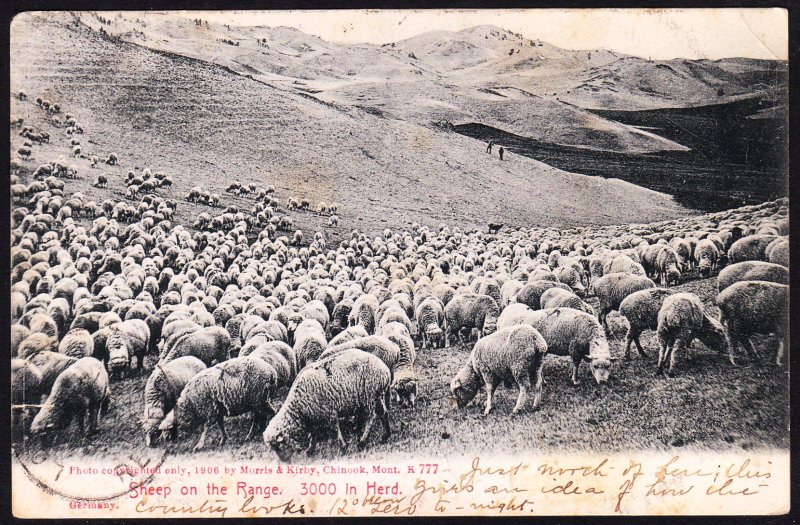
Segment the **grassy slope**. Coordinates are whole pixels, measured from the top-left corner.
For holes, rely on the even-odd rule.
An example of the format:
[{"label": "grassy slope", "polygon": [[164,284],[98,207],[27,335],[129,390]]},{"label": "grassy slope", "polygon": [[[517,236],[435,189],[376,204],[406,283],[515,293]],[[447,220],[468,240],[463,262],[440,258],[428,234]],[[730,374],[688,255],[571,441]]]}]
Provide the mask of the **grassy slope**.
[{"label": "grassy slope", "polygon": [[[120,156],[120,167],[103,169],[111,174],[109,189],[120,193],[124,188],[121,178],[128,169],[147,167],[168,172],[175,179],[172,194],[183,195],[196,183],[220,192],[232,181],[276,185],[281,202],[293,195],[340,203],[340,215],[347,226],[369,231],[416,222],[428,224],[447,223],[483,227],[487,221],[563,226],[592,223],[605,224],[676,217],[687,213],[668,197],[627,183],[565,173],[528,158],[512,156],[506,163],[484,153],[485,144],[462,136],[414,124],[377,117],[359,109],[334,107],[236,75],[218,66],[154,52],[131,44],[109,42],[86,30],[33,16],[15,19],[12,42],[12,90],[25,89],[31,97],[27,103],[13,102],[11,113],[52,132],[53,144],[35,148],[31,166],[66,154],[66,136],[58,129],[42,122],[42,114],[31,101],[40,95],[60,103],[66,112],[73,112],[86,130],[83,153],[103,157],[113,150]],[[76,159],[85,179],[68,184],[68,191],[80,190],[100,199],[104,194],[88,187],[97,170],[89,170],[87,160]],[[297,222],[302,228],[317,229],[323,221],[309,216]],[[200,208],[184,207],[180,212],[192,220]],[[224,205],[235,201],[223,194]]]}]

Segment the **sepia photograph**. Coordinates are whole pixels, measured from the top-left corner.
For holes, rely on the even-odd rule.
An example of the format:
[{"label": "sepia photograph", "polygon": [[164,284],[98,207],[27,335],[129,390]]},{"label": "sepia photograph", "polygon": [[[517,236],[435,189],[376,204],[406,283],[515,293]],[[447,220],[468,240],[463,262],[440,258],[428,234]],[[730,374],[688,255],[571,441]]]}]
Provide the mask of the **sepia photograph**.
[{"label": "sepia photograph", "polygon": [[784,514],[790,509],[789,254],[789,24],[785,8],[715,9],[500,9],[212,11],[35,11],[18,13],[10,23],[10,198],[11,510],[16,518],[77,518],[449,516]]}]

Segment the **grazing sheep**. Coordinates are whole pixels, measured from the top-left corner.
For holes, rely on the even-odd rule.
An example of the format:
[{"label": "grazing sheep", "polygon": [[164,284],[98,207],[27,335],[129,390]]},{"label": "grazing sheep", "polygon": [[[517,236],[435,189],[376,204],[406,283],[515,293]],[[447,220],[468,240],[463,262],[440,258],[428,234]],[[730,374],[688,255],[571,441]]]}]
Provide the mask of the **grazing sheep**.
[{"label": "grazing sheep", "polygon": [[611,355],[610,348],[602,327],[595,317],[589,314],[569,308],[555,308],[532,311],[526,315],[524,322],[534,327],[542,336],[546,342],[548,355],[569,356],[572,360],[573,365],[571,379],[574,385],[578,384],[578,369],[582,360],[589,360],[592,375],[598,384],[604,384],[609,380],[612,363],[617,359]]},{"label": "grazing sheep", "polygon": [[77,328],[69,331],[60,342],[58,352],[62,354],[80,359],[81,358],[94,355],[94,341],[91,334],[86,329]]},{"label": "grazing sheep", "polygon": [[32,405],[37,405],[40,401],[42,375],[37,366],[23,359],[11,358],[11,394],[12,416],[11,427],[13,436],[23,436],[27,434],[34,416],[35,409]]},{"label": "grazing sheep", "polygon": [[13,323],[10,328],[11,338],[10,352],[12,357],[15,357],[19,355],[19,349],[21,344],[31,333],[27,327],[18,323]]},{"label": "grazing sheep", "polygon": [[[682,350],[689,347],[694,339],[698,339],[708,347],[722,353],[726,347],[725,334],[722,325],[706,313],[701,301],[696,295],[688,293],[676,293],[665,298],[658,315],[657,331],[660,347],[658,363],[658,373],[662,375],[665,362],[669,359],[669,368],[667,372],[669,376],[673,376],[677,350]],[[733,355],[729,352],[732,363]]]},{"label": "grazing sheep", "polygon": [[350,349],[312,363],[299,373],[278,413],[273,417],[263,435],[264,441],[283,461],[288,461],[296,453],[304,449],[312,455],[324,429],[335,428],[340,446],[344,451],[347,447],[340,425],[340,418],[355,415],[359,425],[358,448],[365,446],[375,419],[379,418],[384,429],[383,442],[387,441],[390,435],[387,400],[391,375],[388,367],[377,356],[355,349]]},{"label": "grazing sheep", "polygon": [[705,278],[709,277],[712,271],[717,269],[721,255],[718,246],[711,240],[707,238],[699,241],[694,252],[694,256],[700,275]]},{"label": "grazing sheep", "polygon": [[328,225],[330,227],[334,227],[338,226],[339,219],[339,215],[333,214],[329,216]]},{"label": "grazing sheep", "polygon": [[171,349],[159,362],[163,364],[182,356],[189,355],[195,356],[209,366],[216,362],[221,362],[228,359],[231,341],[228,333],[224,328],[213,326],[189,333],[177,339]]},{"label": "grazing sheep", "polygon": [[719,274],[717,278],[718,290],[721,292],[730,286],[738,282],[745,281],[763,281],[772,282],[780,284],[789,284],[789,271],[787,267],[777,264],[759,261],[746,261],[734,264],[723,269]]},{"label": "grazing sheep", "polygon": [[765,250],[766,261],[773,263],[780,264],[788,268],[789,264],[789,255],[790,245],[788,237],[781,237],[776,239],[769,244]]},{"label": "grazing sheep", "polygon": [[619,307],[619,313],[628,321],[629,327],[626,335],[625,358],[629,360],[632,341],[636,344],[639,354],[643,357],[647,355],[641,345],[639,338],[644,330],[656,330],[658,326],[658,315],[665,299],[676,292],[663,288],[651,288],[632,293],[622,301]]},{"label": "grazing sheep", "polygon": [[431,296],[424,299],[416,308],[415,315],[419,336],[422,341],[423,348],[442,348],[444,344],[442,325],[444,318],[444,309],[440,300],[435,297]]},{"label": "grazing sheep", "polygon": [[471,293],[462,293],[455,296],[444,309],[445,323],[445,345],[450,347],[450,335],[457,335],[462,344],[466,344],[461,333],[464,329],[477,329],[479,338],[494,332],[500,311],[495,300],[488,296]]},{"label": "grazing sheep", "polygon": [[111,165],[116,165],[118,162],[118,158],[116,154],[114,153],[110,153],[106,161],[106,164]]},{"label": "grazing sheep", "polygon": [[250,355],[258,357],[264,360],[270,364],[275,368],[277,375],[277,388],[281,388],[285,386],[290,386],[296,376],[298,368],[296,355],[291,347],[283,341],[268,341],[260,344],[248,350],[247,354],[238,356],[243,357]]},{"label": "grazing sheep", "polygon": [[620,254],[605,263],[603,269],[603,275],[615,273],[625,273],[640,276],[645,276],[646,274],[643,266],[639,263],[635,261],[625,254]]},{"label": "grazing sheep", "polygon": [[618,310],[621,303],[628,295],[641,290],[656,287],[655,283],[647,277],[625,273],[612,273],[604,275],[593,282],[592,289],[599,301],[599,320],[607,331],[609,331],[607,320],[608,314],[614,310]]},{"label": "grazing sheep", "polygon": [[776,239],[776,235],[752,235],[743,237],[732,244],[727,253],[730,262],[734,263],[753,260],[758,261],[766,261],[765,251],[769,244]]},{"label": "grazing sheep", "polygon": [[492,222],[488,223],[488,228],[489,234],[497,234],[503,228],[504,224],[505,223],[490,223]]},{"label": "grazing sheep", "polygon": [[382,326],[380,336],[385,337],[398,346],[400,350],[398,360],[392,371],[393,378],[390,390],[393,398],[400,406],[409,407],[414,407],[418,388],[418,378],[414,368],[414,363],[416,359],[416,353],[409,329],[404,324],[397,322],[391,322]]},{"label": "grazing sheep", "polygon": [[760,281],[745,281],[733,284],[725,288],[715,299],[721,311],[721,322],[725,326],[731,361],[733,363],[736,346],[743,346],[750,356],[757,360],[761,359],[749,338],[755,334],[774,334],[778,339],[778,346],[775,363],[781,365],[789,329],[789,285]]},{"label": "grazing sheep", "polygon": [[545,291],[541,296],[540,303],[542,309],[562,307],[571,308],[588,313],[594,316],[596,313],[592,307],[586,303],[574,293],[557,287],[553,287]]},{"label": "grazing sheep", "polygon": [[22,358],[26,358],[39,352],[46,351],[51,351],[56,352],[58,349],[58,341],[56,338],[44,333],[33,333],[23,340],[18,347],[18,355]]},{"label": "grazing sheep", "polygon": [[24,160],[28,160],[30,157],[32,153],[30,147],[24,146],[20,147],[19,147],[17,151],[17,155]]},{"label": "grazing sheep", "polygon": [[320,361],[338,353],[351,349],[357,349],[377,356],[389,368],[390,372],[394,371],[400,361],[401,353],[400,347],[391,340],[382,336],[373,335],[362,338],[355,339],[338,344],[335,346],[330,346],[319,356],[318,360]]},{"label": "grazing sheep", "polygon": [[360,325],[349,327],[340,332],[328,342],[328,346],[329,348],[355,339],[364,338],[369,336],[364,327]]},{"label": "grazing sheep", "polygon": [[249,440],[263,431],[267,421],[275,412],[270,404],[277,382],[276,370],[259,357],[248,356],[233,358],[201,371],[192,377],[183,389],[172,411],[158,427],[163,431],[174,431],[180,429],[192,430],[202,423],[203,427],[201,435],[193,450],[198,451],[204,449],[210,423],[217,422],[222,436],[220,447],[228,440],[224,421],[226,416],[233,417],[248,413],[253,413],[253,421],[249,432],[245,440]]},{"label": "grazing sheep", "polygon": [[513,411],[516,415],[523,407],[533,389],[533,411],[539,410],[541,402],[543,378],[542,377],[543,359],[547,351],[547,344],[539,332],[528,325],[518,325],[500,330],[481,339],[475,344],[467,362],[459,371],[451,382],[450,387],[459,408],[464,408],[476,395],[481,386],[486,385],[487,398],[484,414],[488,415],[492,409],[492,400],[494,392],[502,381],[509,386],[512,380],[519,387],[519,394]]},{"label": "grazing sheep", "polygon": [[375,330],[376,318],[377,310],[379,305],[376,297],[370,294],[365,294],[356,299],[348,317],[349,326],[362,325],[369,334],[373,334]]},{"label": "grazing sheep", "polygon": [[78,358],[65,355],[57,352],[45,351],[41,351],[27,358],[27,361],[35,365],[41,373],[41,380],[39,384],[40,395],[49,395],[56,380],[59,375],[70,366],[78,361]]},{"label": "grazing sheep", "polygon": [[302,368],[308,363],[317,359],[323,352],[327,345],[324,328],[316,319],[306,319],[301,322],[294,334],[294,345],[293,349],[297,357],[299,367]]},{"label": "grazing sheep", "polygon": [[552,288],[560,288],[567,291],[572,291],[568,285],[559,282],[539,279],[526,283],[516,294],[515,301],[526,305],[532,309],[537,310],[541,308],[541,296],[548,290]]},{"label": "grazing sheep", "polygon": [[659,252],[656,261],[657,273],[660,279],[661,286],[665,286],[672,284],[678,285],[681,277],[681,272],[679,268],[679,257],[676,251],[671,248],[665,248]]},{"label": "grazing sheep", "polygon": [[196,375],[207,368],[205,364],[194,356],[184,356],[164,364],[157,364],[148,379],[144,391],[144,416],[142,420],[142,428],[145,438],[145,444],[149,447],[155,446],[159,436],[158,427],[167,415],[174,407],[185,385]]},{"label": "grazing sheep", "polygon": [[99,419],[107,410],[110,393],[108,385],[108,378],[105,368],[101,362],[91,357],[83,357],[67,368],[59,375],[54,383],[50,394],[32,423],[30,431],[35,436],[51,435],[68,427],[71,421],[75,419],[82,433],[84,429],[84,418],[88,416],[88,423],[85,434],[87,438],[96,432]]}]

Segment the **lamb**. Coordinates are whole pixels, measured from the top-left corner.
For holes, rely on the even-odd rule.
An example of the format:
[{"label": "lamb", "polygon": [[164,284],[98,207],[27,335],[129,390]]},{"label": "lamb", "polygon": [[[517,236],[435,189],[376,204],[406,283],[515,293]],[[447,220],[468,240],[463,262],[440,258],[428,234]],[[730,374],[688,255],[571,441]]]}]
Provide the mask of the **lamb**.
[{"label": "lamb", "polygon": [[[667,375],[673,376],[676,359],[676,349],[688,348],[696,337],[710,348],[722,353],[726,346],[724,330],[719,321],[710,317],[705,311],[701,301],[696,295],[688,293],[677,293],[664,299],[663,304],[659,312],[657,332],[660,346],[658,365],[658,373],[662,374],[667,358],[670,362]],[[729,356],[733,364],[733,356],[732,351],[729,347]]]},{"label": "lamb", "polygon": [[734,263],[753,260],[760,261],[766,261],[765,251],[769,244],[775,240],[777,236],[771,235],[752,235],[743,237],[732,244],[727,253],[730,262]]},{"label": "lamb", "polygon": [[229,358],[230,337],[228,333],[224,328],[214,326],[202,329],[183,336],[177,340],[172,348],[163,358],[158,361],[162,364],[186,355],[192,355],[198,358],[210,367],[213,363],[223,361]]},{"label": "lamb", "polygon": [[144,416],[142,420],[142,428],[145,438],[145,444],[149,447],[155,446],[159,436],[158,427],[167,415],[174,407],[185,385],[197,374],[206,369],[206,365],[194,356],[184,356],[164,364],[157,364],[147,381],[144,391]]},{"label": "lamb", "polygon": [[707,238],[699,241],[694,252],[694,258],[697,264],[700,275],[705,278],[709,277],[712,271],[717,268],[721,255],[719,247],[711,240]]},{"label": "lamb", "polygon": [[96,432],[100,417],[107,411],[110,393],[108,385],[108,376],[102,363],[91,357],[85,357],[80,359],[61,373],[56,380],[49,395],[42,408],[33,420],[30,431],[35,436],[51,435],[68,427],[71,421],[75,419],[82,433],[84,430],[84,418],[88,416],[88,423],[85,434],[87,438]]},{"label": "lamb", "polygon": [[630,359],[631,344],[635,341],[639,354],[644,357],[647,355],[641,345],[639,338],[644,330],[656,330],[658,326],[658,315],[665,299],[676,292],[663,288],[651,288],[632,293],[621,302],[619,312],[628,322],[629,326],[626,336],[625,358]]},{"label": "lamb", "polygon": [[738,282],[745,281],[763,281],[772,282],[780,284],[789,284],[789,271],[787,267],[777,264],[759,261],[746,261],[734,264],[723,269],[719,274],[717,278],[718,290],[721,292],[730,286]]},{"label": "lamb", "polygon": [[39,384],[39,391],[40,395],[49,395],[56,380],[59,375],[70,366],[78,361],[78,358],[65,355],[57,352],[45,351],[41,351],[27,358],[27,361],[35,365],[41,373],[41,380]]},{"label": "lamb", "polygon": [[750,339],[753,334],[774,334],[779,340],[775,363],[781,366],[789,327],[789,285],[760,281],[746,281],[733,284],[721,291],[715,300],[721,311],[721,321],[725,328],[732,364],[735,351],[737,345],[745,348],[750,355],[758,361],[759,357]]},{"label": "lamb", "polygon": [[596,382],[601,385],[609,380],[612,364],[617,359],[611,355],[610,348],[604,332],[600,324],[595,317],[589,314],[569,308],[554,308],[530,312],[525,317],[525,322],[535,328],[542,336],[546,342],[548,354],[571,357],[573,364],[571,380],[574,385],[579,384],[578,377],[578,369],[582,360],[589,360],[592,374]]},{"label": "lamb", "polygon": [[656,261],[657,272],[662,286],[667,286],[670,284],[679,284],[681,273],[679,266],[679,257],[676,251],[671,248],[665,248],[659,252]]},{"label": "lamb", "polygon": [[516,302],[524,304],[528,306],[533,310],[537,310],[541,308],[541,296],[548,290],[552,288],[560,288],[567,291],[572,291],[570,287],[565,284],[559,282],[539,279],[526,283],[516,294]]},{"label": "lamb", "polygon": [[11,394],[12,416],[11,427],[13,436],[23,436],[27,434],[36,409],[30,405],[36,405],[40,402],[42,374],[36,366],[28,361],[21,359],[11,358]]},{"label": "lamb", "polygon": [[488,415],[492,409],[492,400],[495,389],[502,381],[508,386],[513,380],[519,388],[519,394],[512,413],[516,414],[523,408],[532,388],[533,392],[533,411],[539,410],[541,403],[543,379],[542,375],[543,359],[547,351],[547,344],[537,330],[527,325],[519,325],[502,329],[479,340],[475,345],[466,364],[462,367],[451,382],[450,387],[459,408],[464,408],[476,395],[481,386],[486,385],[487,398],[484,414]]},{"label": "lamb", "polygon": [[444,309],[440,300],[432,296],[428,296],[416,307],[415,316],[419,334],[423,348],[439,348],[443,347],[444,340],[443,336],[442,325],[444,318]]},{"label": "lamb", "polygon": [[224,421],[226,416],[233,417],[248,413],[253,413],[253,421],[246,440],[250,440],[258,433],[262,433],[267,421],[275,412],[270,403],[276,386],[277,376],[275,369],[259,357],[248,356],[234,358],[201,371],[191,378],[183,389],[172,411],[158,427],[163,431],[174,431],[179,428],[192,430],[202,423],[203,427],[201,435],[193,450],[198,451],[204,449],[209,427],[212,421],[216,422],[222,435],[220,447],[228,440]]},{"label": "lamb", "polygon": [[592,289],[599,301],[599,319],[605,328],[607,332],[610,331],[607,321],[607,317],[610,312],[614,310],[618,310],[621,303],[625,298],[632,293],[645,289],[656,287],[655,283],[647,277],[625,273],[611,273],[604,275],[593,282]]},{"label": "lamb", "polygon": [[340,425],[340,418],[355,415],[360,426],[358,444],[359,449],[365,446],[375,419],[379,418],[384,429],[383,442],[387,441],[391,433],[388,414],[387,398],[391,375],[388,367],[377,356],[355,349],[350,349],[312,363],[298,375],[278,413],[273,417],[263,435],[264,441],[283,461],[288,461],[296,453],[304,449],[311,455],[323,429],[335,427],[340,447],[345,450],[347,446]]},{"label": "lamb", "polygon": [[542,309],[561,307],[571,308],[588,313],[592,315],[596,315],[595,310],[574,293],[560,288],[555,287],[547,290],[542,294],[540,302]]},{"label": "lamb", "polygon": [[444,310],[445,318],[445,345],[449,347],[451,334],[458,335],[460,341],[465,344],[460,332],[465,329],[476,329],[480,337],[492,333],[496,328],[496,322],[500,312],[495,300],[488,296],[471,293],[462,293],[455,296],[447,305]]},{"label": "lamb", "polygon": [[81,358],[94,355],[94,341],[91,334],[86,329],[77,328],[69,331],[60,342],[58,352],[62,354],[80,359]]},{"label": "lamb", "polygon": [[323,352],[327,345],[324,328],[316,319],[306,319],[300,324],[295,332],[295,341],[293,349],[297,357],[300,368],[304,367],[306,364],[317,359]]}]

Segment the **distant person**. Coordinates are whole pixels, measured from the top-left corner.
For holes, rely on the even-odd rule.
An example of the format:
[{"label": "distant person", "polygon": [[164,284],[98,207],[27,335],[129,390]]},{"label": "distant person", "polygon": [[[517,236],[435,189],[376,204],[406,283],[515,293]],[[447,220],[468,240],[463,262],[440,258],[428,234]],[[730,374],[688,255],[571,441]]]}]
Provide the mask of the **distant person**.
[{"label": "distant person", "polygon": [[490,140],[488,143],[486,152],[490,154],[492,153],[492,148],[494,144],[493,141]]},{"label": "distant person", "polygon": [[499,149],[499,157],[502,162],[503,159],[505,149],[501,146]]}]

